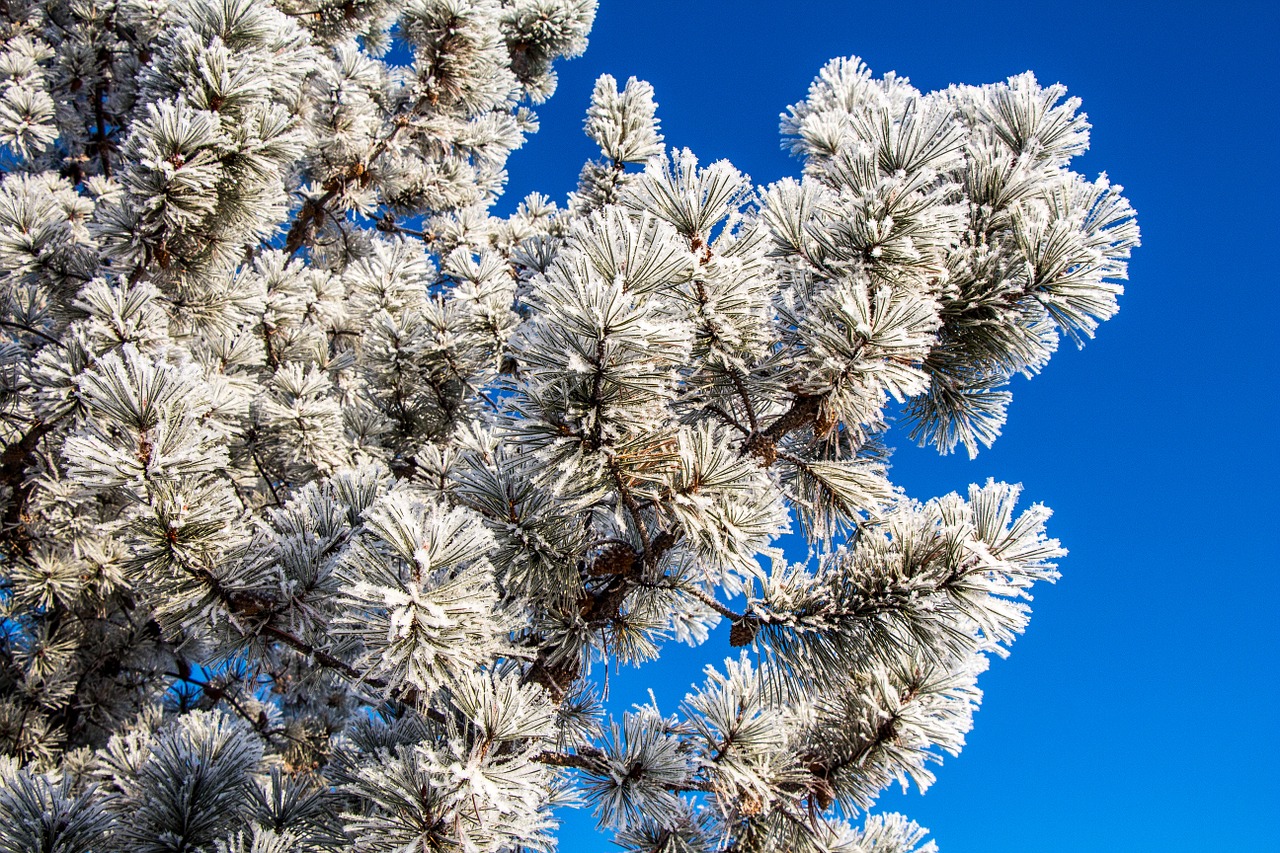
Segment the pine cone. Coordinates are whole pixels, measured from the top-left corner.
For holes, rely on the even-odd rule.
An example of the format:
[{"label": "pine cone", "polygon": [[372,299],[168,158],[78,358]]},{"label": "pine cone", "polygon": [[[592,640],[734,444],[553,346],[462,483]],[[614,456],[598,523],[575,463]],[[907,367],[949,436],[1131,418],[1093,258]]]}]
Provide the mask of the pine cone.
[{"label": "pine cone", "polygon": [[623,542],[615,541],[606,543],[593,549],[588,555],[588,574],[595,576],[622,575],[629,575],[633,573],[640,557],[631,546]]},{"label": "pine cone", "polygon": [[748,615],[734,621],[731,625],[729,638],[732,647],[740,647],[748,645],[753,642],[760,628],[760,621],[755,617]]}]

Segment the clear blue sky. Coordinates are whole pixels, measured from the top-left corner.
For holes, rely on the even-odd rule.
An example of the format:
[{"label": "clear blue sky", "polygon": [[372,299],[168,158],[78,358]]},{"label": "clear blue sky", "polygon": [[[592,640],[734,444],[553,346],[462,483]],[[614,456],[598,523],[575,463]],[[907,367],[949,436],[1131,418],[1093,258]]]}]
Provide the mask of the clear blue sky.
[{"label": "clear blue sky", "polygon": [[[860,54],[876,73],[896,70],[922,89],[997,81],[1028,69],[1080,96],[1094,126],[1092,150],[1076,167],[1091,176],[1103,170],[1127,189],[1144,233],[1120,313],[1083,352],[1066,345],[1038,379],[1018,382],[1004,437],[974,461],[917,450],[899,433],[892,478],[918,498],[944,493],[990,477],[1024,483],[1027,497],[1055,508],[1051,530],[1070,550],[1060,583],[1039,593],[1029,633],[981,681],[987,696],[964,754],[939,768],[939,781],[927,794],[887,795],[881,807],[901,810],[932,830],[944,853],[1280,850],[1276,664],[1280,643],[1276,549],[1277,410],[1277,196],[1280,16],[1272,4],[1092,2],[959,3],[751,2],[603,0],[587,54],[562,65],[559,92],[539,110],[543,130],[510,160],[511,182],[500,211],[534,189],[562,201],[592,149],[580,130],[592,83],[603,72],[652,82],[667,144],[692,148],[704,162],[726,157],[762,185],[799,170],[779,148],[778,113],[801,97],[820,66],[832,56]],[[615,709],[643,699],[650,684],[671,711],[705,663],[729,653],[724,635],[693,652],[671,644],[672,659],[610,677]],[[561,850],[572,853],[612,849],[584,817],[569,817]]]}]

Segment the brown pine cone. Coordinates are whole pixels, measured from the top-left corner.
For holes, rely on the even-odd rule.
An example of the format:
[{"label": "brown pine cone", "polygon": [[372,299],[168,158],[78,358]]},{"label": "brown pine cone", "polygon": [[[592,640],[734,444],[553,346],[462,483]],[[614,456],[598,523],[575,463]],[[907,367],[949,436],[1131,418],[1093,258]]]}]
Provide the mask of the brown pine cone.
[{"label": "brown pine cone", "polygon": [[761,624],[757,618],[747,615],[731,623],[729,639],[732,647],[740,647],[748,645],[755,639]]},{"label": "brown pine cone", "polygon": [[588,552],[587,571],[591,576],[629,575],[634,572],[640,557],[632,547],[624,542],[615,541],[602,544]]}]

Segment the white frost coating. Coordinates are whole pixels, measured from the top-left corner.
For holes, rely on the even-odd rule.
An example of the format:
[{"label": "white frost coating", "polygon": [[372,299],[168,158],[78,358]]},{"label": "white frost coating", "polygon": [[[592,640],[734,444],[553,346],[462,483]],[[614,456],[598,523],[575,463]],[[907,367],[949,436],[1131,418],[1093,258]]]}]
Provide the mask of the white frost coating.
[{"label": "white frost coating", "polygon": [[[999,436],[1013,374],[1043,370],[1062,336],[1081,343],[1114,313],[1138,228],[1119,186],[1070,171],[1090,129],[1076,100],[1030,76],[925,94],[852,58],[832,61],[781,123],[800,174],[760,189],[730,163],[664,147],[652,86],[601,77],[586,115],[586,134],[600,149],[564,206],[533,193],[508,218],[490,216],[510,155],[537,126],[532,109],[555,90],[555,61],[581,53],[596,10],[592,0],[130,0],[107,6],[51,0],[7,5],[0,68],[0,602],[6,628],[0,694],[0,850],[310,853],[554,850],[556,804],[586,804],[625,851],[933,853],[922,829],[898,815],[860,816],[888,784],[930,786],[940,760],[961,750],[979,702],[978,676],[1027,626],[1033,588],[1055,578],[1062,549],[1044,530],[1050,512],[998,481],[919,504],[892,485],[885,431],[899,403],[919,441],[976,452]],[[724,644],[732,656],[666,716],[653,703],[607,721],[600,710],[599,673],[659,658],[669,641]],[[777,540],[794,528],[811,549],[804,563],[784,561]]]}]

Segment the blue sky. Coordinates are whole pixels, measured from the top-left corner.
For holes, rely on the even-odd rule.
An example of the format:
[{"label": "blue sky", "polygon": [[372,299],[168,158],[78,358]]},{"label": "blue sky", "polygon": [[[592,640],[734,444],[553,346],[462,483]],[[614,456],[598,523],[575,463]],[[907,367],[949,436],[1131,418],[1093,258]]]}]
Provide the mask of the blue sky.
[{"label": "blue sky", "polygon": [[[779,146],[778,113],[801,97],[820,66],[832,56],[860,55],[876,73],[896,70],[922,89],[1000,80],[1028,69],[1080,96],[1094,126],[1092,150],[1075,167],[1090,176],[1105,170],[1132,198],[1143,231],[1119,314],[1083,352],[1067,345],[1035,381],[1019,381],[1003,438],[975,460],[918,450],[896,432],[893,480],[921,499],[993,477],[1024,483],[1027,497],[1055,508],[1051,530],[1070,550],[1060,583],[1039,593],[1029,633],[981,681],[987,696],[964,754],[939,768],[939,782],[926,794],[886,795],[881,807],[903,811],[932,830],[944,853],[1107,850],[1198,851],[1275,850],[1280,803],[1276,661],[1280,650],[1274,485],[1278,474],[1276,348],[1277,154],[1280,14],[1274,5],[1107,2],[950,3],[746,2],[604,0],[585,56],[561,65],[560,89],[539,111],[543,130],[510,159],[511,182],[500,211],[535,189],[562,201],[593,148],[580,131],[593,80],[603,72],[652,82],[667,144],[692,148],[704,162],[726,157],[762,185],[799,170]],[[670,645],[671,660],[611,676],[613,707],[624,708],[654,686],[663,707],[671,710],[707,661],[719,661],[730,649],[719,633],[698,651]],[[569,816],[561,849],[573,853],[612,849],[584,817]]]}]

